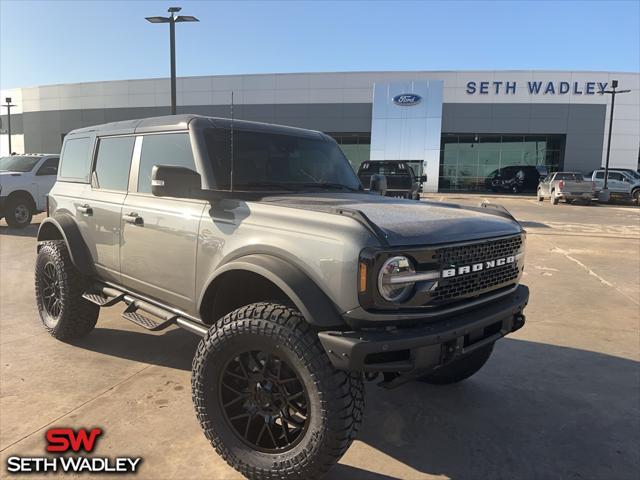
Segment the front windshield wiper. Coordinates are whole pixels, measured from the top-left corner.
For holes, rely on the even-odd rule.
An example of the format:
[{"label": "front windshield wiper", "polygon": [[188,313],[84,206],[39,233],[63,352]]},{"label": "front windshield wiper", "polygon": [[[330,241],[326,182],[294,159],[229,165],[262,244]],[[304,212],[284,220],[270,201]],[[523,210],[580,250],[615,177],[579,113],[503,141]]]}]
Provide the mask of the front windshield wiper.
[{"label": "front windshield wiper", "polygon": [[290,191],[296,191],[297,189],[293,186],[281,183],[276,182],[258,181],[252,182],[247,182],[240,184],[233,184],[234,189],[241,189],[244,187],[254,187],[275,188]]},{"label": "front windshield wiper", "polygon": [[311,187],[331,189],[345,189],[356,192],[364,190],[360,187],[353,187],[346,185],[338,183],[326,182],[312,182],[314,183],[308,182],[310,183],[302,183],[303,187]]}]

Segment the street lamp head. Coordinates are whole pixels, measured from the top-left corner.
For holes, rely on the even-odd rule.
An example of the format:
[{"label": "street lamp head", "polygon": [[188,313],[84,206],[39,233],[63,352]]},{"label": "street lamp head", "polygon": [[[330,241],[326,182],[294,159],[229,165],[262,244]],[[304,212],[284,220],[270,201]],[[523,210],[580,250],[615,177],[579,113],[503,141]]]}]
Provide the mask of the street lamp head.
[{"label": "street lamp head", "polygon": [[175,17],[175,22],[199,22],[199,21],[196,17],[192,16],[189,16],[182,15]]},{"label": "street lamp head", "polygon": [[7,104],[10,104],[12,100],[12,98],[10,97],[6,97],[5,100]]},{"label": "street lamp head", "polygon": [[618,86],[618,80],[612,80],[612,88],[617,88]]},{"label": "street lamp head", "polygon": [[181,7],[169,7],[168,10],[169,13],[179,13],[177,12],[181,11]]},{"label": "street lamp head", "polygon": [[156,16],[152,17],[145,17],[147,21],[148,21],[151,23],[168,23],[170,22],[170,18],[166,17]]}]

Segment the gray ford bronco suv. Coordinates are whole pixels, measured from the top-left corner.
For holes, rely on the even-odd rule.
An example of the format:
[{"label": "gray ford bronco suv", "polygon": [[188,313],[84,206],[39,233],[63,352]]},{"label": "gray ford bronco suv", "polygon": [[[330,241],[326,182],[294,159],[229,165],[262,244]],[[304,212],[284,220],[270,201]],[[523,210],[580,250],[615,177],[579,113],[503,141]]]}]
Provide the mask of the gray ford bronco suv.
[{"label": "gray ford bronco suv", "polygon": [[475,207],[387,198],[374,191],[366,192],[336,143],[323,133],[273,125],[189,115],[182,115],[121,122],[76,130],[65,136],[57,182],[49,194],[48,216],[39,226],[35,280],[37,305],[44,327],[56,338],[69,342],[92,332],[101,307],[123,304],[122,317],[144,328],[158,330],[175,325],[202,336],[193,361],[192,396],[202,429],[218,453],[233,467],[250,479],[307,479],[319,477],[338,461],[355,437],[363,417],[365,380],[376,380],[387,389],[415,379],[440,385],[460,381],[476,373],[490,357],[495,341],[523,326],[529,289],[518,283],[523,270],[525,231],[505,210],[489,205]]}]

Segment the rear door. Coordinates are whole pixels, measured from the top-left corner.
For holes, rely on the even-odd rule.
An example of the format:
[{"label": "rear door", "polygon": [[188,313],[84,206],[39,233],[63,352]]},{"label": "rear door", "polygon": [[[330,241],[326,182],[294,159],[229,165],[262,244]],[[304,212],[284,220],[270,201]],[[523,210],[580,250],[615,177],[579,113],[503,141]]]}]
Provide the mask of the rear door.
[{"label": "rear door", "polygon": [[96,148],[91,176],[90,188],[86,191],[81,203],[77,206],[78,216],[82,218],[81,231],[92,254],[98,274],[104,279],[120,283],[120,243],[122,206],[127,193],[131,162],[135,139],[133,136],[108,136],[97,139]]},{"label": "rear door", "polygon": [[180,166],[196,170],[191,143],[187,132],[148,134],[138,137],[134,162],[134,170],[128,195],[122,210],[122,232],[121,265],[122,281],[125,286],[135,291],[191,313],[195,303],[195,272],[198,231],[201,216],[207,203],[203,201],[153,196],[151,192],[151,173],[153,165],[169,165]]}]

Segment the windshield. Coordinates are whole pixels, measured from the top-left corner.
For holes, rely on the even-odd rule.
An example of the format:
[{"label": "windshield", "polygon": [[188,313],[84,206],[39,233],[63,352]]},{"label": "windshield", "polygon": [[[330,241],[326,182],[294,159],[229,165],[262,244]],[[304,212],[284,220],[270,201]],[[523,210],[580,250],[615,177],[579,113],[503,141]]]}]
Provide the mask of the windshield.
[{"label": "windshield", "polygon": [[5,157],[0,157],[0,171],[4,171],[21,172],[23,173],[31,171],[40,159],[40,157],[26,156],[9,156]]},{"label": "windshield", "polygon": [[[320,137],[307,137],[238,130],[233,130],[233,188],[240,190],[301,190],[315,188],[354,190],[361,190],[360,182],[337,144]],[[231,186],[231,131],[227,129],[206,129],[205,140],[212,167],[217,190],[229,190]]]}]

